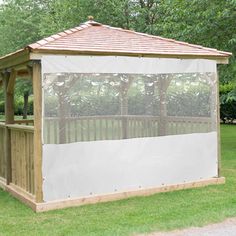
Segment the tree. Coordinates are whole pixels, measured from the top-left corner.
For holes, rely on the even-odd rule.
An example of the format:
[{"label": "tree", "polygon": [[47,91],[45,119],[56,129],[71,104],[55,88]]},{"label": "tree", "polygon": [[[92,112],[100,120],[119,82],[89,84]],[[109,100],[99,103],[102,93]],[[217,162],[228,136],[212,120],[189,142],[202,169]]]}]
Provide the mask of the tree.
[{"label": "tree", "polygon": [[[211,47],[236,53],[236,36],[234,26],[236,19],[236,0],[226,0],[225,1],[219,0],[185,0],[187,1],[179,0],[174,0],[170,1],[166,1],[165,5],[162,5],[163,14],[161,19],[156,23],[154,33],[160,35],[191,43],[198,44],[208,47]],[[220,77],[221,81],[224,83],[233,79],[236,71],[236,65],[234,55],[230,60],[230,65],[219,67]]]},{"label": "tree", "polygon": [[40,25],[41,17],[45,9],[45,0],[33,0],[35,1],[27,0],[5,0],[3,5],[0,5],[0,55],[3,55],[24,47],[29,44],[41,38],[40,29]]},{"label": "tree", "polygon": [[32,93],[32,81],[28,79],[18,79],[17,81],[16,79],[15,94],[16,98],[19,97],[21,97],[23,95],[24,102],[23,109],[23,119],[27,119],[28,106],[29,102],[29,97]]},{"label": "tree", "polygon": [[[82,22],[86,21],[88,15],[93,15],[95,20],[102,23],[152,34],[168,37],[222,50],[226,50],[236,53],[236,36],[234,26],[236,18],[236,0],[131,0],[33,0],[5,0],[3,5],[0,6],[0,54],[2,55],[23,47],[28,44],[41,38],[69,28],[77,26]],[[220,67],[220,77],[222,82],[226,82],[232,79],[236,70],[236,65],[234,57],[232,57],[230,65],[226,66]]]}]

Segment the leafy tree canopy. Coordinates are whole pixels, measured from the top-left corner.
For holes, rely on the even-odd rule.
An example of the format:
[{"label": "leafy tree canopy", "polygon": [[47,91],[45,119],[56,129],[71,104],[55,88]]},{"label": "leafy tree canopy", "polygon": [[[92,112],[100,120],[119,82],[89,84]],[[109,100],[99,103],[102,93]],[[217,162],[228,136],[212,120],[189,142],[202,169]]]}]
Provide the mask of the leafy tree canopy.
[{"label": "leafy tree canopy", "polygon": [[[82,22],[86,21],[88,15],[93,15],[96,21],[106,24],[167,37],[215,48],[230,51],[236,54],[236,33],[235,29],[236,15],[236,0],[136,0],[36,0],[5,0],[0,7],[0,55],[14,51],[44,37],[71,27],[77,26]],[[236,71],[236,63],[233,55],[228,66],[220,66],[220,78],[223,83],[234,80],[234,75]]]}]

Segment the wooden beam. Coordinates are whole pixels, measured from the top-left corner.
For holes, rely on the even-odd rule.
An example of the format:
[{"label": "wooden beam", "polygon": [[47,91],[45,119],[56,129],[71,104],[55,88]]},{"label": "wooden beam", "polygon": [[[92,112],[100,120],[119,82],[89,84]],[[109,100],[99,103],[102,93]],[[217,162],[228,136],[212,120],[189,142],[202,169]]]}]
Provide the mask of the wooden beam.
[{"label": "wooden beam", "polygon": [[133,190],[130,191],[113,193],[101,195],[78,198],[71,199],[61,200],[36,204],[36,212],[43,212],[51,210],[61,209],[64,208],[80,206],[80,205],[93,204],[104,202],[114,201],[132,197],[139,196],[148,196],[159,193],[163,192],[167,192],[186,189],[197,188],[210,185],[219,184],[223,184],[225,183],[225,179],[226,178],[222,177],[220,178],[216,178],[206,179],[190,182],[181,183],[179,184],[167,185],[156,187],[143,189]]},{"label": "wooden beam", "polygon": [[4,178],[0,177],[0,189],[1,187],[4,191],[6,188],[6,180]]},{"label": "wooden beam", "polygon": [[217,77],[216,80],[217,78],[216,91],[216,101],[217,117],[217,151],[218,167],[218,177],[222,176],[221,175],[221,143],[220,126],[220,102],[219,85],[219,77],[217,73]]},{"label": "wooden beam", "polygon": [[159,102],[159,108],[160,112],[159,117],[159,133],[158,135],[162,136],[167,135],[167,121],[168,123],[167,117],[166,94],[168,87],[171,81],[171,77],[168,77],[165,75],[160,78],[158,78],[158,88],[160,101]]},{"label": "wooden beam", "polygon": [[28,49],[23,49],[16,52],[5,56],[0,58],[0,70],[12,68],[12,67],[28,62],[30,60],[30,56],[29,51]]},{"label": "wooden beam", "polygon": [[[3,82],[4,82],[5,102],[5,121],[6,125],[15,123],[14,122],[14,93],[12,89],[11,93],[8,92],[8,88],[10,81],[10,77],[11,77],[10,73],[5,73],[4,76]],[[6,172],[6,182],[8,186],[10,184],[12,180],[11,157],[11,134],[10,130],[6,127],[5,132],[5,153],[6,157],[5,158],[7,167]]]},{"label": "wooden beam", "polygon": [[65,144],[66,142],[66,112],[67,114],[66,109],[68,105],[66,101],[67,92],[65,84],[65,77],[63,76],[59,76],[58,79],[58,81],[64,83],[64,86],[59,86],[58,89],[58,98],[59,104],[58,111],[59,123],[58,121],[59,129],[59,143],[61,144]]},{"label": "wooden beam", "polygon": [[42,182],[43,184],[42,175],[42,91],[41,70],[41,65],[39,61],[34,61],[33,64],[32,75],[33,79],[33,83],[34,105],[34,157],[35,179],[35,193],[36,203],[43,202]]},{"label": "wooden beam", "polygon": [[228,64],[229,59],[230,55],[228,56],[216,56],[196,55],[176,54],[160,54],[150,53],[142,54],[138,53],[118,52],[101,52],[83,51],[63,50],[55,50],[41,49],[39,50],[33,50],[30,54],[30,59],[33,60],[41,60],[43,55],[79,55],[100,56],[121,56],[138,57],[142,57],[161,58],[165,58],[186,59],[204,59],[213,60],[217,62],[217,64]]},{"label": "wooden beam", "polygon": [[5,125],[12,130],[15,130],[24,132],[28,132],[32,133],[34,132],[34,128],[33,126],[21,125],[16,124],[13,124],[9,125]]},{"label": "wooden beam", "polygon": [[30,72],[29,74],[28,70],[19,70],[21,71],[17,71],[17,77],[30,77]]},{"label": "wooden beam", "polygon": [[17,71],[27,70],[27,69],[29,62],[26,62],[15,66],[13,66],[13,70],[14,69]]},{"label": "wooden beam", "polygon": [[225,177],[216,178],[206,179],[196,181],[170,185],[166,185],[159,187],[148,188],[129,191],[123,192],[119,192],[94,196],[84,197],[71,199],[61,200],[57,200],[49,202],[41,203],[35,203],[35,197],[26,192],[22,189],[12,184],[5,187],[3,182],[3,185],[9,193],[31,208],[33,210],[37,212],[44,212],[52,210],[60,209],[64,208],[80,206],[80,205],[93,204],[112,201],[138,196],[147,196],[152,195],[158,193],[172,191],[187,189],[203,187],[203,186],[223,184],[225,183]]},{"label": "wooden beam", "polygon": [[70,82],[66,82],[65,77],[66,76],[58,76],[58,82],[60,82],[64,83],[64,85],[58,87],[58,94],[59,106],[58,111],[59,123],[58,121],[59,127],[59,143],[62,144],[66,143],[66,118],[69,112],[68,111],[68,105],[67,98],[70,88],[73,87],[77,80],[76,79],[72,79]]},{"label": "wooden beam", "polygon": [[29,76],[31,79],[32,81],[33,74],[33,70],[32,65],[28,65],[27,68],[27,69]]},{"label": "wooden beam", "polygon": [[19,187],[13,184],[11,184],[6,186],[6,190],[13,196],[18,199],[26,205],[30,207],[32,210],[36,211],[36,208],[35,197],[31,195]]},{"label": "wooden beam", "polygon": [[155,78],[149,78],[144,81],[145,97],[145,114],[153,116],[154,114],[154,106],[153,102],[155,98],[154,99],[155,87],[155,81],[157,80],[156,76]]},{"label": "wooden beam", "polygon": [[16,78],[16,74],[17,74],[15,70],[13,68],[12,71],[11,71],[8,83],[7,89],[7,93],[12,94],[13,94],[15,85]]},{"label": "wooden beam", "polygon": [[128,122],[127,118],[128,112],[128,91],[130,87],[133,80],[134,79],[129,77],[131,76],[126,77],[127,81],[119,80],[121,81],[120,92],[120,111],[122,118],[122,137],[123,139],[127,139],[129,134],[128,133]]},{"label": "wooden beam", "polygon": [[216,59],[217,63],[218,64],[229,64],[229,58],[218,58]]}]

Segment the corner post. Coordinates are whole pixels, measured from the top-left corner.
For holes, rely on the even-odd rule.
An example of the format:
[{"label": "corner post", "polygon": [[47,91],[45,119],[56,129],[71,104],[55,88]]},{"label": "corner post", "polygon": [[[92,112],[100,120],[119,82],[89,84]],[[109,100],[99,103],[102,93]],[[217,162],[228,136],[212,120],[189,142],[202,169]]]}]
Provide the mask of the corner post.
[{"label": "corner post", "polygon": [[7,127],[8,124],[13,124],[14,122],[14,88],[16,76],[16,72],[13,69],[10,73],[8,72],[5,73],[3,83],[4,83],[5,103],[5,122],[6,126],[5,131],[5,146],[6,174],[6,184],[9,185],[12,181],[12,172],[11,153],[11,133],[9,129]]},{"label": "corner post", "polygon": [[216,98],[215,96],[216,101],[217,117],[216,122],[217,122],[216,126],[217,130],[217,156],[218,172],[217,170],[218,174],[217,178],[221,176],[221,140],[220,123],[220,102],[219,85],[219,76],[217,72],[216,73]]},{"label": "corner post", "polygon": [[42,88],[41,69],[41,65],[40,61],[33,61],[32,70],[33,91],[34,97],[34,162],[35,184],[35,199],[37,203],[43,202],[43,197],[42,186],[43,182],[42,173]]}]

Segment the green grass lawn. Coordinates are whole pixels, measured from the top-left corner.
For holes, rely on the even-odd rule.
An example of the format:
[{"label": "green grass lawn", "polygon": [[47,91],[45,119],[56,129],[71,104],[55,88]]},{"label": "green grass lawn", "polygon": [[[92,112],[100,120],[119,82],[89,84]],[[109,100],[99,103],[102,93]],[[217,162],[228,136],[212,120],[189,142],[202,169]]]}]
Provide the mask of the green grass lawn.
[{"label": "green grass lawn", "polygon": [[146,232],[168,230],[179,228],[194,226],[201,226],[209,223],[218,222],[228,217],[236,216],[236,126],[230,125],[222,125],[222,176],[226,176],[226,185],[211,186],[197,189],[177,191],[173,192],[156,194],[149,197],[138,197],[120,201],[83,206],[80,207],[35,214],[28,208],[12,197],[7,193],[0,190],[0,236],[14,235],[21,236],[41,235],[45,236],[80,235],[84,236],[89,235],[133,235]]}]

